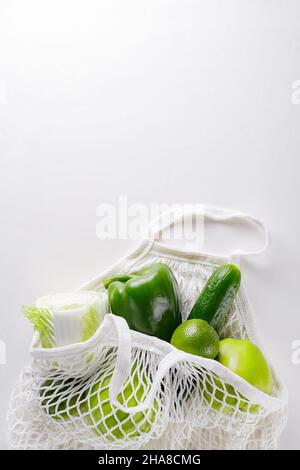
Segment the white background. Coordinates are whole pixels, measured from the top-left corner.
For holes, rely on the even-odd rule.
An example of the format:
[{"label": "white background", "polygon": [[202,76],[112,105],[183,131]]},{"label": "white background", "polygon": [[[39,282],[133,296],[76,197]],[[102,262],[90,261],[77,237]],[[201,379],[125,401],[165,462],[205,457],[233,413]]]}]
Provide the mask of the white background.
[{"label": "white background", "polygon": [[243,276],[262,336],[290,392],[290,411],[288,424],[279,444],[281,448],[300,448],[300,367],[291,363],[292,341],[300,338],[299,294],[299,178],[300,106],[292,103],[292,85],[300,76],[300,5],[296,0],[208,1],[175,0],[97,1],[61,1],[44,2],[0,0],[0,133],[1,187],[0,203],[1,231],[0,263],[1,307],[0,337],[7,345],[7,365],[0,365],[0,447],[5,447],[5,416],[9,394],[20,369],[29,361],[28,350],[32,330],[20,313],[20,304],[32,302],[39,295],[76,288],[115,261],[135,244],[131,241],[100,240],[96,237],[97,207],[103,202],[117,204],[119,195],[127,195],[129,203],[207,203],[236,208],[252,213],[265,221],[271,230],[272,242],[270,250],[260,258],[253,258],[243,264]]}]

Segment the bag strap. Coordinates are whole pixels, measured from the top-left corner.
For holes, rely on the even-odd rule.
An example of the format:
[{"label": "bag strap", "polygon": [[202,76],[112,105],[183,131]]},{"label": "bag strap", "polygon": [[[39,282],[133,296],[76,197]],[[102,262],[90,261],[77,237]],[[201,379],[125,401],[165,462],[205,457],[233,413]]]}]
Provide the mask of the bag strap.
[{"label": "bag strap", "polygon": [[124,318],[111,314],[107,314],[104,318],[111,321],[116,330],[118,341],[117,355],[116,362],[114,370],[110,384],[110,398],[112,402],[116,406],[120,405],[116,400],[117,396],[123,385],[126,379],[129,375],[131,371],[131,337],[130,330],[126,321]]},{"label": "bag strap", "polygon": [[216,206],[202,205],[198,205],[192,209],[181,206],[165,211],[150,223],[148,233],[150,239],[158,241],[162,239],[162,232],[178,222],[201,216],[209,220],[217,222],[225,222],[235,220],[245,221],[255,225],[259,229],[263,231],[264,237],[264,242],[262,247],[256,250],[249,250],[237,249],[227,254],[228,257],[240,256],[257,255],[265,251],[269,244],[269,234],[267,229],[263,222],[249,214]]},{"label": "bag strap", "polygon": [[155,374],[155,377],[144,401],[133,407],[127,407],[123,405],[117,400],[117,396],[120,392],[131,372],[132,365],[131,354],[131,334],[126,320],[121,317],[111,314],[107,314],[106,319],[112,321],[118,337],[118,343],[116,363],[110,384],[109,389],[110,400],[113,406],[127,413],[134,413],[144,411],[151,406],[155,397],[157,390],[160,385],[162,379],[168,370],[172,366],[185,357],[185,353],[179,350],[173,350],[170,352],[160,361]]}]

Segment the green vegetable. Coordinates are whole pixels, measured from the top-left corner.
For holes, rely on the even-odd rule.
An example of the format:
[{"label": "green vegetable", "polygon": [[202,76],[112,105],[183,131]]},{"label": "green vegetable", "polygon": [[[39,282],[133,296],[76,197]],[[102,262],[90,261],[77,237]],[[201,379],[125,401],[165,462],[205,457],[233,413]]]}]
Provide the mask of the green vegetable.
[{"label": "green vegetable", "polygon": [[241,274],[239,268],[232,264],[224,264],[215,270],[206,283],[200,295],[196,301],[188,317],[189,320],[196,318],[205,320],[213,326],[218,333],[226,321],[236,295],[240,286]]},{"label": "green vegetable", "polygon": [[35,330],[39,333],[41,346],[45,348],[51,348],[55,346],[55,339],[53,322],[51,313],[47,309],[39,307],[33,306],[22,306],[22,310],[29,322],[33,324]]},{"label": "green vegetable", "polygon": [[108,279],[104,282],[104,286],[108,289],[108,295],[112,313],[124,317],[131,329],[169,341],[173,332],[181,321],[179,295],[177,282],[172,272],[166,264],[158,263],[146,267],[135,273],[131,274],[118,276]]},{"label": "green vegetable", "polygon": [[32,306],[23,306],[22,310],[26,317],[33,325],[35,330],[39,333],[41,346],[45,348],[49,348],[86,341],[94,334],[102,321],[104,316],[108,311],[108,299],[106,293],[101,293],[90,291],[80,291],[68,294],[61,294],[46,296],[37,300],[36,304]]}]

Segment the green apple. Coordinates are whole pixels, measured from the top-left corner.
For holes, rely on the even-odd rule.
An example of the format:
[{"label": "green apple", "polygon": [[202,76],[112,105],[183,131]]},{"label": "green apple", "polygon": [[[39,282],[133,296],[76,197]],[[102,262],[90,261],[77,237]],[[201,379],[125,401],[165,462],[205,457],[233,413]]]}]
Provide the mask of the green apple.
[{"label": "green apple", "polygon": [[227,338],[220,341],[220,346],[218,358],[219,362],[244,379],[252,385],[267,394],[271,394],[272,390],[272,378],[270,370],[266,361],[262,353],[258,347],[247,339],[240,340],[231,338]]},{"label": "green apple", "polygon": [[[248,340],[240,340],[227,338],[220,341],[220,348],[217,360],[226,367],[249,382],[253,386],[266,393],[271,395],[272,387],[272,376],[266,361],[259,348]],[[235,389],[231,384],[224,383],[219,376],[214,376],[209,379],[205,379],[203,386],[204,390],[203,395],[210,406],[214,409],[229,415],[233,413],[237,407],[242,412],[258,413],[260,407],[256,404],[250,404],[246,397]]]},{"label": "green apple", "polygon": [[69,379],[65,381],[59,378],[55,378],[44,381],[41,386],[39,394],[40,396],[40,403],[44,412],[53,419],[58,420],[67,420],[71,417],[75,417],[78,416],[78,408],[81,401],[81,397],[82,393],[77,389],[74,393],[74,385],[77,385],[73,380]]},{"label": "green apple", "polygon": [[[87,398],[85,407],[87,414],[87,421],[98,435],[106,435],[107,439],[113,442],[128,437],[132,439],[140,437],[142,434],[150,432],[151,428],[156,416],[156,412],[158,408],[156,400],[151,408],[144,411],[131,414],[123,411],[114,406],[110,401],[109,390],[112,374],[103,374],[94,384],[87,393]],[[147,389],[145,374],[138,374],[136,368],[133,368],[130,376],[117,397],[117,401],[128,408],[137,406],[145,397],[145,388]]]}]

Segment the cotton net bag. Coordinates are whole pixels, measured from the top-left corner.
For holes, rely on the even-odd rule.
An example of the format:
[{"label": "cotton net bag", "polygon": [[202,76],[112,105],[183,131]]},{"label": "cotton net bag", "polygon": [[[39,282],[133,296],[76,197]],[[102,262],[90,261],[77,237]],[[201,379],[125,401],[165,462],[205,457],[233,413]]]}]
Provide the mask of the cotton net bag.
[{"label": "cotton net bag", "polygon": [[[54,348],[42,348],[36,333],[30,347],[32,363],[22,371],[11,395],[8,414],[8,440],[10,448],[25,449],[195,449],[274,449],[287,417],[287,394],[257,334],[252,313],[242,284],[233,306],[219,337],[247,338],[259,346],[267,359],[272,373],[273,388],[271,396],[263,393],[216,361],[188,354],[159,339],[129,329],[124,319],[108,313],[94,335],[85,342]],[[156,223],[151,235],[144,239],[135,251],[124,258],[108,270],[79,289],[103,292],[103,280],[116,274],[134,272],[149,264],[160,262],[167,264],[175,275],[180,289],[182,320],[186,319],[192,306],[210,275],[220,265],[229,262],[239,265],[241,257],[262,253],[268,245],[268,235],[263,223],[247,214],[214,207],[203,206],[196,214],[187,212],[163,214]],[[216,222],[244,221],[264,231],[265,241],[263,248],[254,252],[236,251],[225,256],[180,250],[169,246],[161,240],[162,231],[179,220],[198,214]]]}]

